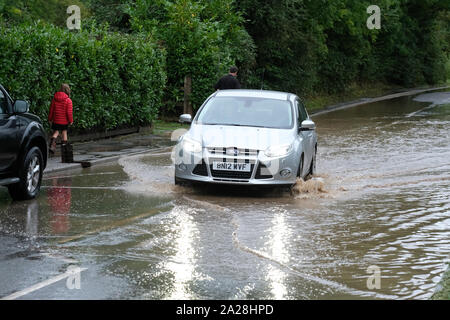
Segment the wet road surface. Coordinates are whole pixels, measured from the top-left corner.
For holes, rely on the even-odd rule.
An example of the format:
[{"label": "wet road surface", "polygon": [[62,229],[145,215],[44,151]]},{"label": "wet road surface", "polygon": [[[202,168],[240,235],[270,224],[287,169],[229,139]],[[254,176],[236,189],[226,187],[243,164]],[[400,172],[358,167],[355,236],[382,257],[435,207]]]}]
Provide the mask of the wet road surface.
[{"label": "wet road surface", "polygon": [[[307,182],[300,181],[292,193],[282,189],[263,191],[224,187],[189,188],[174,186],[170,151],[123,158],[119,163],[45,176],[41,196],[35,201],[12,203],[5,188],[0,189],[0,297],[23,299],[371,299],[427,299],[432,295],[446,267],[450,253],[450,93],[443,92],[403,98],[327,113],[313,118],[317,125],[319,138],[318,175]],[[56,278],[76,266],[84,268],[80,275],[78,289],[64,279]],[[371,265],[380,271],[380,289],[368,286]]]}]

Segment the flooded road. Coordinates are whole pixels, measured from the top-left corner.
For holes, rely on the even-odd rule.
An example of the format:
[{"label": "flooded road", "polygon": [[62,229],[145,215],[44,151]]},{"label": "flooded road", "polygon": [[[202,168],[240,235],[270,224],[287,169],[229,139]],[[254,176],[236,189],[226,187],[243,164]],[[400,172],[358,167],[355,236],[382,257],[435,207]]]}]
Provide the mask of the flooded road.
[{"label": "flooded road", "polygon": [[[12,203],[5,188],[0,189],[0,297],[7,297],[23,290],[17,299],[428,299],[446,268],[450,252],[450,91],[375,103],[315,116],[319,139],[317,176],[306,182],[300,181],[292,193],[285,190],[259,191],[225,187],[204,187],[193,189],[173,185],[173,171],[169,151],[123,158],[116,164],[45,176],[41,195],[36,201]],[[66,281],[56,281],[36,289],[35,285],[64,273],[72,266],[82,267],[79,289],[69,288]],[[369,286],[372,269],[380,272],[379,288]]]}]

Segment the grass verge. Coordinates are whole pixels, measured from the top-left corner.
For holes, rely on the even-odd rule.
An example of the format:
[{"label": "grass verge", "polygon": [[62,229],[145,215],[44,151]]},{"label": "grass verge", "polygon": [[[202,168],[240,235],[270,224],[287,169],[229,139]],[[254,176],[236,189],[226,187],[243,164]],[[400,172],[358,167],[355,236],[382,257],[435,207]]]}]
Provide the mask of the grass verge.
[{"label": "grass verge", "polygon": [[188,130],[190,126],[190,125],[186,124],[182,124],[178,122],[168,119],[158,119],[153,122],[153,134],[161,136],[170,136],[170,134],[174,131],[178,129],[184,129]]},{"label": "grass verge", "polygon": [[395,91],[401,90],[402,88],[398,86],[394,86],[381,83],[369,83],[357,84],[355,83],[347,88],[346,90],[335,94],[328,94],[318,93],[318,94],[305,97],[306,107],[308,111],[316,111],[325,108],[325,107],[335,105],[343,102],[347,102],[357,100],[363,98],[372,98],[381,96],[389,94]]}]

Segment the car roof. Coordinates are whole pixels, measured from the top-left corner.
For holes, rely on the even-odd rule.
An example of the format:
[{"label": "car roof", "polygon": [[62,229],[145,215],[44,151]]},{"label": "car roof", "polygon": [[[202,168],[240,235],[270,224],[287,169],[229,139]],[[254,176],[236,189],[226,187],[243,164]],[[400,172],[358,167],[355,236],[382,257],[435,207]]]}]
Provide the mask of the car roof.
[{"label": "car roof", "polygon": [[284,92],[264,90],[260,90],[238,89],[233,89],[231,90],[221,90],[216,93],[215,97],[248,97],[261,98],[281,100],[288,100],[292,94]]}]

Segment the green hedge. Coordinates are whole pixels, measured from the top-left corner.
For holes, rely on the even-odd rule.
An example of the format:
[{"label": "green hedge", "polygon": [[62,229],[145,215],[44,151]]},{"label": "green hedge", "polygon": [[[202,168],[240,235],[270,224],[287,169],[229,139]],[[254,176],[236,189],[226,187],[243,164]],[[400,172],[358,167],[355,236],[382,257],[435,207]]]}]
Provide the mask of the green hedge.
[{"label": "green hedge", "polygon": [[48,128],[48,124],[46,120],[52,96],[63,81],[71,85],[74,110],[74,127],[80,130],[87,129],[105,130],[122,127],[148,124],[155,118],[162,103],[162,94],[166,84],[165,52],[153,40],[141,35],[133,36],[94,30],[74,32],[37,22],[36,24],[0,28],[0,81],[9,91],[13,98],[28,100],[31,104],[31,111],[41,117]]}]

